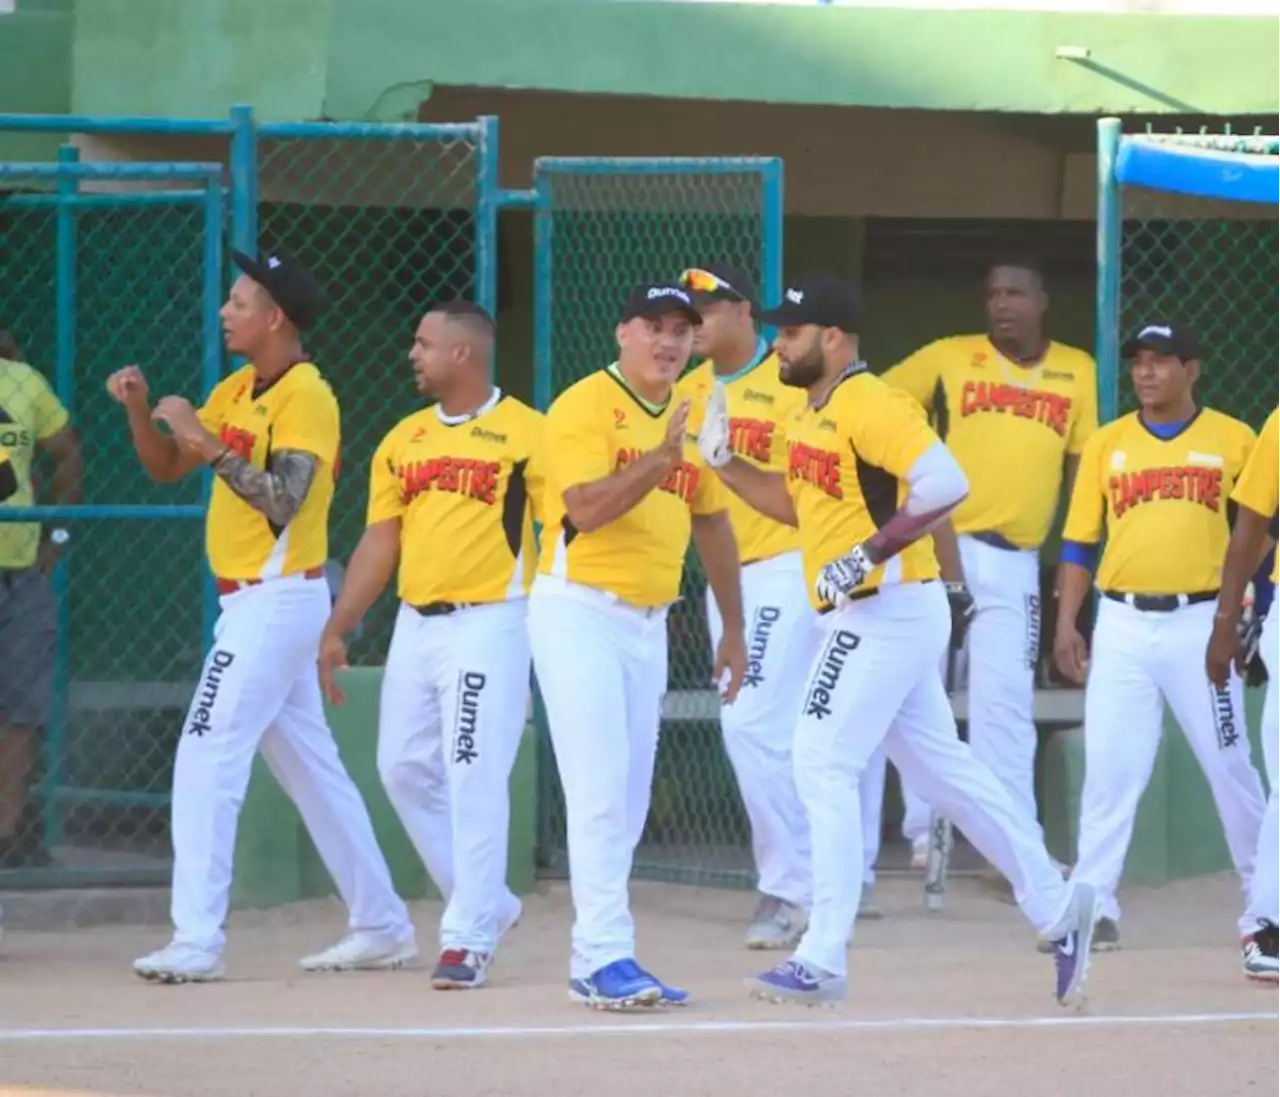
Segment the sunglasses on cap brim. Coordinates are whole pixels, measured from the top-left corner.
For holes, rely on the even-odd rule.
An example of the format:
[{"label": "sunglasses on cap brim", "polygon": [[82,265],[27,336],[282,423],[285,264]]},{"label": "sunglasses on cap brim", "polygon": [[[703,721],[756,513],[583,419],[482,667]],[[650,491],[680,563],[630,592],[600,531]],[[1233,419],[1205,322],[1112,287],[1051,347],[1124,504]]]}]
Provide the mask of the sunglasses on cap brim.
[{"label": "sunglasses on cap brim", "polygon": [[728,293],[740,299],[746,299],[744,295],[727,281],[714,273],[698,268],[690,268],[682,272],[679,281],[680,287],[692,293],[703,294]]}]

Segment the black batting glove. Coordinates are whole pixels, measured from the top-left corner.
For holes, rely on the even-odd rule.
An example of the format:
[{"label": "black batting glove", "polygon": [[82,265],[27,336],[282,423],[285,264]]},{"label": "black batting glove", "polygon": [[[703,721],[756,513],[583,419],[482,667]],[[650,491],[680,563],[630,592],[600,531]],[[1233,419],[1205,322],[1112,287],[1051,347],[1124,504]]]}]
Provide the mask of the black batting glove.
[{"label": "black batting glove", "polygon": [[944,584],[950,609],[952,626],[950,643],[954,650],[959,650],[963,645],[969,627],[976,612],[976,605],[972,596],[963,582],[948,582]]}]

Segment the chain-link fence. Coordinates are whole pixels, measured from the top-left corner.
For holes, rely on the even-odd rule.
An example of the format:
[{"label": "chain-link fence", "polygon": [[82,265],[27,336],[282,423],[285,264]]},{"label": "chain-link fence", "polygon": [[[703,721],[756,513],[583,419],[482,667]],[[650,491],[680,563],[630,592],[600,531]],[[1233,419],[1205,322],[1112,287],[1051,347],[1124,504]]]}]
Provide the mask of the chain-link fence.
[{"label": "chain-link fence", "polygon": [[166,810],[174,744],[211,621],[199,525],[201,481],[161,489],[139,470],[120,411],[105,393],[104,378],[125,362],[146,362],[156,391],[200,394],[217,375],[221,357],[216,313],[220,304],[222,196],[219,165],[81,165],[71,160],[56,166],[7,165],[0,179],[0,275],[6,288],[0,361],[0,441],[18,470],[19,490],[2,509],[9,520],[37,502],[59,507],[35,521],[0,521],[0,875],[41,873],[41,884],[91,873],[97,881],[163,880],[167,872]]},{"label": "chain-link fence", "polygon": [[[1276,203],[1251,185],[1250,168],[1267,166],[1274,172],[1277,144],[1275,137],[1146,134],[1121,138],[1118,165],[1120,232],[1116,257],[1119,330],[1121,338],[1147,323],[1161,320],[1188,323],[1197,328],[1205,348],[1204,374],[1198,386],[1200,401],[1259,428],[1277,402],[1278,289],[1280,278]],[[1119,411],[1136,408],[1133,390],[1121,367],[1118,383]]]},{"label": "chain-link fence", "polygon": [[[422,140],[416,128],[267,125],[260,127],[258,223],[262,248],[284,247],[317,272],[324,285],[329,307],[306,347],[336,391],[342,414],[342,463],[330,523],[331,560],[346,561],[363,532],[370,460],[379,442],[397,421],[421,406],[408,360],[416,326],[429,303],[450,298],[478,298],[480,148],[474,126],[438,127],[444,139]],[[389,642],[396,603],[384,597],[372,610],[350,652],[354,664],[382,664]],[[335,139],[322,136],[330,132],[351,135]]]},{"label": "chain-link fence", "polygon": [[[563,388],[617,358],[614,332],[623,298],[638,283],[675,278],[688,266],[712,262],[734,263],[751,273],[767,299],[780,292],[781,162],[774,160],[617,160],[545,159],[537,162],[535,180],[538,194],[535,394],[544,408]],[[680,598],[669,618],[670,668],[664,727],[657,759],[651,813],[634,865],[637,875],[669,880],[751,883],[749,832],[720,735],[717,700],[709,687],[711,656],[705,613],[705,581],[695,552],[689,551]],[[558,873],[566,868],[563,801],[553,755],[544,729],[540,771],[540,851],[546,870]]]},{"label": "chain-link fence", "polygon": [[[0,507],[0,568],[0,887],[168,881],[169,795],[173,752],[217,610],[203,549],[204,486],[197,475],[177,485],[154,485],[140,469],[121,412],[104,391],[108,373],[131,361],[143,365],[154,398],[173,392],[199,403],[227,369],[217,314],[234,271],[225,245],[251,250],[283,246],[314,268],[331,305],[307,349],[334,386],[343,410],[343,467],[331,525],[331,563],[347,560],[363,528],[369,462],[376,444],[395,421],[419,406],[406,356],[426,302],[465,295],[492,307],[494,227],[479,196],[496,177],[484,169],[486,121],[453,126],[333,124],[255,125],[251,113],[237,109],[227,121],[63,119],[65,163],[100,156],[114,160],[82,164],[74,178],[55,165],[0,165],[0,271],[7,291],[0,327],[12,337],[0,364],[0,439],[20,469],[23,491]],[[352,653],[357,662],[380,663],[389,638],[388,597],[366,623]],[[149,173],[137,161],[176,149],[222,160]],[[201,195],[229,183],[226,209],[213,218]],[[0,116],[0,128],[32,128],[23,118]],[[62,563],[46,570],[57,531]]]}]

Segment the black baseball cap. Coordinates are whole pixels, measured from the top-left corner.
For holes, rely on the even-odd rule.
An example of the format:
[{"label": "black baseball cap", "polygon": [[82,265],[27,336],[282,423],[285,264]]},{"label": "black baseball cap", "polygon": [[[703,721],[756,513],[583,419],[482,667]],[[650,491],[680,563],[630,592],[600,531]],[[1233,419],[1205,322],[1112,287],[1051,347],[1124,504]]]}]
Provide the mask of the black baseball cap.
[{"label": "black baseball cap", "polygon": [[233,261],[246,275],[265,289],[290,321],[302,332],[312,327],[323,311],[325,303],[322,289],[310,270],[285,251],[270,251],[264,259],[255,259],[238,250],[232,252]]},{"label": "black baseball cap", "polygon": [[689,293],[680,286],[662,283],[640,285],[633,289],[625,301],[620,320],[624,323],[639,317],[654,319],[673,312],[682,312],[694,325],[701,325],[702,319]]},{"label": "black baseball cap", "polygon": [[756,307],[756,289],[750,274],[742,268],[728,264],[712,263],[686,269],[680,276],[679,285],[690,293],[696,305],[716,301],[745,301]]},{"label": "black baseball cap", "polygon": [[1199,337],[1190,326],[1178,323],[1154,322],[1145,325],[1135,334],[1125,341],[1121,348],[1121,358],[1130,359],[1136,356],[1139,350],[1148,349],[1162,355],[1172,355],[1184,361],[1201,358],[1202,352]]},{"label": "black baseball cap", "polygon": [[754,311],[760,322],[778,327],[810,325],[838,328],[849,334],[857,334],[863,317],[863,307],[860,295],[853,285],[834,275],[816,273],[803,276],[788,284],[779,305],[772,309]]}]

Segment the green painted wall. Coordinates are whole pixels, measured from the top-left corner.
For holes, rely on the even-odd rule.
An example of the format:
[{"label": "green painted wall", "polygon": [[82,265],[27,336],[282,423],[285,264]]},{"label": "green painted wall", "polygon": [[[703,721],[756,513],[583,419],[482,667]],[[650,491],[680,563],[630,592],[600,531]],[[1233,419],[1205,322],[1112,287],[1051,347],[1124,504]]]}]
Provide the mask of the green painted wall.
[{"label": "green painted wall", "polygon": [[[0,113],[65,113],[71,108],[71,89],[73,21],[71,12],[72,0],[24,0],[17,11],[0,17]],[[59,139],[45,135],[0,133],[0,160],[46,160],[55,158]]]},{"label": "green painted wall", "polygon": [[295,120],[318,118],[322,108],[331,0],[84,0],[75,6],[73,109],[78,113],[132,115],[223,116],[235,102],[252,102],[261,118]]},{"label": "green painted wall", "polygon": [[[690,98],[1027,113],[1275,113],[1280,102],[1275,19],[1220,19],[1023,12],[937,11],[579,0],[124,0],[94,0],[76,5],[73,102],[77,110],[112,113],[222,114],[234,101],[252,101],[264,118],[408,118],[433,85],[526,88]],[[1093,56],[1085,63],[1057,60],[1054,50],[1064,45],[1089,47]],[[120,80],[122,72],[145,75],[144,79]]]}]

